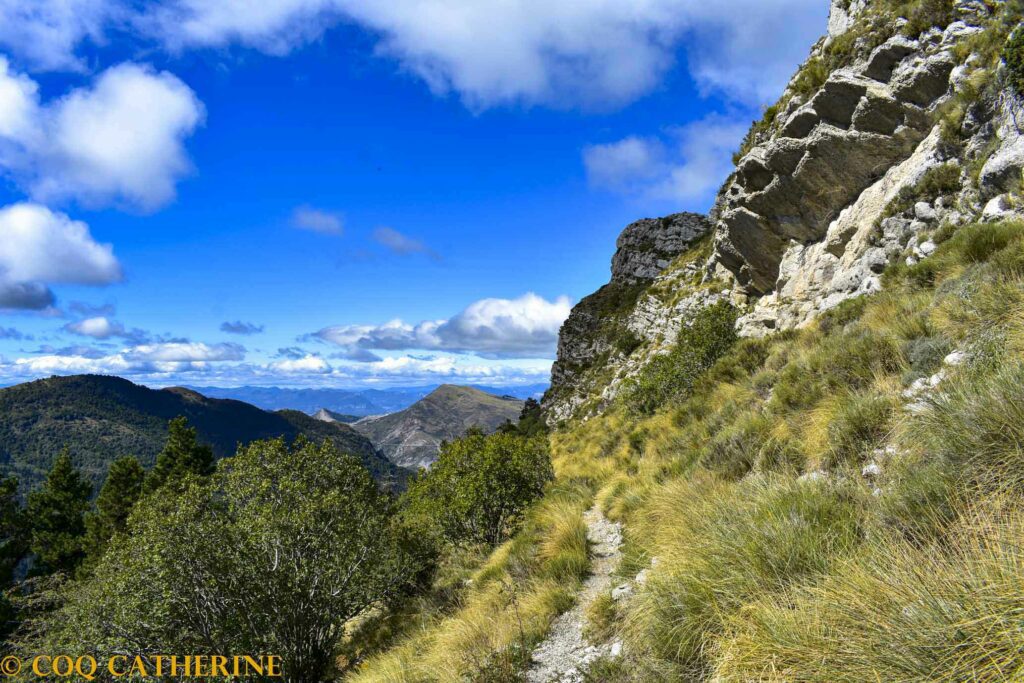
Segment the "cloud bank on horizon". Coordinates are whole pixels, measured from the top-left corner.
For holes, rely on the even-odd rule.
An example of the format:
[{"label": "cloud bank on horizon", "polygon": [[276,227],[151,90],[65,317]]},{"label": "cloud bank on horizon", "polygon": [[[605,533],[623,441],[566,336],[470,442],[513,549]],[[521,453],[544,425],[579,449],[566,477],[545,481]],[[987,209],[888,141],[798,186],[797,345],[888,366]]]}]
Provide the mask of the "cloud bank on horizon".
[{"label": "cloud bank on horizon", "polygon": [[[777,95],[824,25],[827,6],[819,0],[736,0],[727,6],[695,0],[593,1],[583,2],[440,0],[264,0],[0,0],[0,173],[23,198],[0,209],[0,313],[58,318],[48,342],[32,352],[13,347],[31,336],[13,328],[0,328],[0,380],[14,381],[52,373],[100,372],[123,374],[158,383],[198,378],[231,382],[343,382],[421,378],[532,381],[547,375],[560,326],[570,310],[569,297],[482,298],[445,319],[341,324],[293,332],[296,346],[282,347],[277,355],[226,341],[195,342],[178,335],[141,330],[114,319],[114,309],[60,301],[54,287],[101,288],[125,282],[125,270],[112,245],[97,241],[76,212],[107,209],[145,216],[174,203],[180,182],[197,173],[188,148],[201,127],[211,134],[231,122],[217,121],[194,89],[174,72],[174,60],[195,51],[253,50],[283,60],[339,27],[358,27],[372,44],[373,56],[440,98],[454,98],[473,114],[501,108],[527,113],[536,108],[603,113],[618,110],[664,87],[671,74],[682,69],[701,95],[716,98],[719,108],[690,123],[667,121],[661,132],[594,141],[582,149],[580,161],[592,190],[643,200],[706,202],[731,168],[730,157],[758,108]],[[444,263],[432,240],[389,226],[378,226],[369,237],[387,255]],[[324,240],[348,238],[348,221],[339,212],[302,204],[292,209],[288,225]],[[257,344],[273,327],[227,317],[216,331]],[[93,51],[122,40],[136,56],[98,67]],[[45,87],[49,73],[76,73],[80,84],[59,93]],[[161,70],[136,58],[161,54],[172,65]]]}]

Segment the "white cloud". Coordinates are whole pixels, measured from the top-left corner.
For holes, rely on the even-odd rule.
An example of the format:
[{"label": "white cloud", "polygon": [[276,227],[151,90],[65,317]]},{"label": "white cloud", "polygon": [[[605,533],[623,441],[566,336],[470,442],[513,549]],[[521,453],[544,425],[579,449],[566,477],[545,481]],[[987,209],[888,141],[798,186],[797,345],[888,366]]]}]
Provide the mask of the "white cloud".
[{"label": "white cloud", "polygon": [[731,155],[738,147],[749,126],[748,119],[728,118],[713,114],[705,119],[669,130],[663,138],[649,138],[629,137],[613,143],[592,145],[583,150],[583,159],[589,183],[594,187],[648,198],[669,200],[689,204],[697,208],[705,208],[732,169]]},{"label": "white cloud", "polygon": [[515,360],[484,363],[478,359],[443,354],[426,358],[410,356],[389,357],[370,363],[339,363],[332,366],[319,357],[310,355],[290,362],[250,363],[203,361],[163,361],[132,358],[127,352],[105,353],[98,349],[80,348],[56,349],[45,347],[39,350],[41,355],[10,360],[0,357],[0,379],[6,382],[27,380],[45,376],[88,373],[127,376],[136,381],[159,385],[198,383],[217,385],[250,385],[334,387],[405,385],[435,382],[480,383],[497,385],[542,382],[549,377],[551,362],[539,360]]},{"label": "white cloud", "polygon": [[18,139],[28,134],[32,134],[38,112],[38,85],[28,77],[11,72],[8,61],[0,56],[0,139]]},{"label": "white cloud", "polygon": [[121,267],[110,245],[97,243],[92,237],[86,224],[37,204],[19,203],[0,209],[0,308],[41,310],[54,304],[55,298],[47,285],[56,283],[100,286],[120,281],[122,277]]},{"label": "white cloud", "polygon": [[648,183],[662,173],[665,164],[666,150],[659,140],[630,136],[613,143],[589,145],[583,149],[583,159],[589,183],[596,187],[622,192],[634,191],[638,184]]},{"label": "white cloud", "polygon": [[44,65],[77,65],[74,49],[82,40],[100,41],[105,27],[128,28],[173,50],[239,44],[280,55],[320,37],[329,27],[350,22],[369,30],[377,39],[376,52],[425,82],[437,94],[456,93],[473,109],[510,104],[609,107],[628,103],[654,90],[682,53],[694,80],[701,89],[745,104],[762,104],[775,97],[792,71],[824,28],[829,4],[820,0],[734,0],[726,4],[697,0],[589,0],[585,2],[552,2],[548,0],[291,0],[167,0],[163,2],[130,3],[125,0],[0,0],[0,42],[32,62]]},{"label": "white cloud", "polygon": [[327,373],[331,371],[331,366],[323,359],[317,356],[310,355],[300,358],[277,361],[270,364],[270,367],[273,371],[285,373]]},{"label": "white cloud", "polygon": [[325,234],[340,235],[343,231],[343,221],[340,215],[306,206],[300,206],[293,211],[290,222],[293,228]]},{"label": "white cloud", "polygon": [[41,103],[35,82],[12,73],[5,61],[0,60],[0,104],[13,103],[11,114],[0,114],[0,164],[37,200],[47,202],[75,199],[91,206],[118,204],[144,211],[154,210],[175,198],[177,182],[193,169],[182,143],[204,119],[204,108],[192,90],[172,74],[128,62],[102,72],[91,87],[75,89],[57,100]]},{"label": "white cloud", "polygon": [[239,361],[245,358],[245,348],[237,344],[227,343],[209,345],[204,343],[192,342],[168,342],[164,343],[145,344],[136,346],[125,351],[121,355],[128,360],[135,361],[176,362],[208,362]]},{"label": "white cloud", "polygon": [[100,316],[86,319],[67,324],[64,328],[67,331],[80,336],[85,336],[102,340],[110,339],[111,337],[122,336],[126,334],[125,328],[121,323],[113,321],[105,317]]},{"label": "white cloud", "polygon": [[111,0],[0,0],[0,45],[17,54],[32,67],[44,70],[83,70],[82,62],[75,54],[75,49],[86,37],[101,42],[107,23],[119,17],[123,10],[120,2]]},{"label": "white cloud", "polygon": [[528,293],[516,299],[485,299],[475,302],[448,320],[426,321],[412,325],[396,319],[380,325],[343,325],[324,328],[311,337],[348,349],[402,350],[407,349],[440,350],[468,352],[490,357],[547,357],[553,354],[560,326],[571,310],[570,300],[564,296],[550,302],[532,293]]},{"label": "white cloud", "polygon": [[100,244],[94,241],[85,223],[71,220],[67,215],[34,204],[20,203],[0,209],[0,275],[9,281],[24,282],[68,283],[94,285],[104,285],[119,281],[122,276],[121,268],[109,244]]}]

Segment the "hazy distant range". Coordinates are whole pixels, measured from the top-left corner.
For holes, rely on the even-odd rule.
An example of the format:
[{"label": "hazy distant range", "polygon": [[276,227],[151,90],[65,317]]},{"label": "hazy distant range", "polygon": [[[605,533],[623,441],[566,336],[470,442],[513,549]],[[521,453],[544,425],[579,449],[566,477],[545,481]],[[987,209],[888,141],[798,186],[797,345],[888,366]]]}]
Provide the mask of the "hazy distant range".
[{"label": "hazy distant range", "polygon": [[[266,410],[274,411],[284,409],[298,410],[312,415],[321,409],[357,417],[386,414],[403,410],[433,391],[439,384],[414,387],[396,387],[381,389],[317,389],[243,386],[231,388],[190,386],[189,388],[211,398],[227,398],[240,400]],[[499,396],[507,395],[522,400],[533,397],[538,399],[549,386],[545,383],[502,387],[494,387],[479,385],[469,385],[474,388]]]}]

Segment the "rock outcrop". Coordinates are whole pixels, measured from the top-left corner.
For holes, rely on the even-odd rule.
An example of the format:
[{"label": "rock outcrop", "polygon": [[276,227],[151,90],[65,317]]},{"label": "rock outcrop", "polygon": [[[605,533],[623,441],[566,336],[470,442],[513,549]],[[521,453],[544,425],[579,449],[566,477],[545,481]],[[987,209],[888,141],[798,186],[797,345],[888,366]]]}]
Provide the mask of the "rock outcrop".
[{"label": "rock outcrop", "polygon": [[[965,33],[976,30],[959,23],[912,41],[902,35],[893,36],[856,65],[834,71],[810,99],[782,116],[778,133],[745,154],[717,204],[716,258],[750,293],[763,294],[776,289],[783,260],[791,246],[821,242],[841,213],[896,166],[909,158],[935,125],[929,113],[949,91],[949,78],[957,62],[950,50]],[[831,253],[842,252],[845,244],[833,242]]]},{"label": "rock outcrop", "polygon": [[[678,213],[658,219],[642,219],[627,226],[617,240],[617,250],[612,258],[610,283],[577,304],[560,330],[557,359],[552,369],[552,383],[543,401],[549,418],[553,423],[576,415],[582,405],[588,401],[600,403],[615,394],[608,386],[615,386],[641,362],[632,357],[634,351],[658,337],[674,339],[673,324],[678,317],[670,312],[666,306],[685,306],[684,301],[667,303],[649,295],[661,283],[665,292],[677,291],[684,281],[698,281],[702,276],[702,265],[696,258],[681,264],[678,259],[710,236],[712,225],[703,215],[689,213]],[[594,398],[603,391],[602,397]]]},{"label": "rock outcrop", "polygon": [[[747,337],[808,325],[816,316],[847,299],[880,290],[882,271],[897,261],[917,262],[935,250],[934,233],[971,221],[1020,217],[1022,174],[1024,167],[1024,101],[1010,87],[998,55],[1007,31],[998,6],[971,0],[955,0],[951,14],[936,4],[910,19],[896,17],[889,4],[870,0],[833,0],[827,35],[817,43],[780,100],[752,130],[734,171],[725,181],[708,218],[686,213],[632,224],[620,236],[610,284],[580,302],[563,327],[551,387],[543,402],[550,421],[584,416],[608,404],[624,381],[673,343],[679,330],[704,306],[726,297],[740,309],[738,332]],[[713,230],[713,248],[700,238]]]},{"label": "rock outcrop", "polygon": [[679,213],[657,219],[642,219],[627,226],[616,241],[617,250],[612,259],[611,268],[611,278],[613,282],[623,282],[629,284],[653,280],[665,270],[677,256],[709,231],[708,221],[704,216],[692,213]]}]

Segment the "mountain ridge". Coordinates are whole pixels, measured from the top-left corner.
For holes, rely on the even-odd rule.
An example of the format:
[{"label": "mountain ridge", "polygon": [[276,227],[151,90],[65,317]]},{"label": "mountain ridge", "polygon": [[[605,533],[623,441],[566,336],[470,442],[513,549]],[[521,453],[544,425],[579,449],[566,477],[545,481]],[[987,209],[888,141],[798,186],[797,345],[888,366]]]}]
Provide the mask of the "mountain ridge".
[{"label": "mountain ridge", "polygon": [[479,427],[488,432],[494,431],[508,420],[517,421],[524,401],[487,393],[475,388],[445,384],[440,386],[425,397],[404,410],[385,415],[365,417],[352,424],[353,428],[365,436],[395,464],[413,470],[428,466],[435,460],[441,443],[461,436],[471,427]]},{"label": "mountain ridge", "polygon": [[331,439],[343,450],[356,454],[375,477],[388,482],[402,476],[364,437],[345,425],[321,422],[301,412],[288,410],[269,412],[238,400],[209,398],[183,386],[154,390],[118,377],[98,375],[79,375],[43,379],[0,389],[0,472],[16,475],[26,488],[40,481],[61,449],[68,446],[76,463],[96,485],[103,480],[107,465],[119,456],[134,455],[146,466],[151,466],[165,441],[168,420],[183,414],[196,429],[200,440],[210,444],[217,459],[233,455],[239,443],[282,436],[290,440],[302,435],[315,440]]}]

